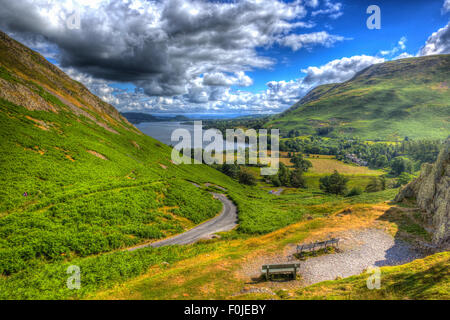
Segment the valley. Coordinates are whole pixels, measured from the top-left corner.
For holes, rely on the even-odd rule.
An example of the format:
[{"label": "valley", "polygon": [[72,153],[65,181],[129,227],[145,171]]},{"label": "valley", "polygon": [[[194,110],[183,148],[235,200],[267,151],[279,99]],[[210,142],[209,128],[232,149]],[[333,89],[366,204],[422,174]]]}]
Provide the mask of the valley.
[{"label": "valley", "polygon": [[[113,107],[93,94],[39,54],[0,32],[0,162],[2,177],[0,184],[0,299],[357,299],[449,299],[449,253],[441,248],[424,253],[420,246],[434,246],[432,231],[413,202],[393,203],[402,187],[419,176],[422,163],[435,162],[448,134],[448,90],[437,90],[428,106],[421,97],[423,81],[433,88],[448,77],[449,54],[403,61],[367,68],[347,83],[316,88],[289,111],[273,118],[239,119],[239,128],[256,121],[266,128],[280,126],[283,135],[279,172],[272,176],[260,176],[261,165],[174,164],[169,146],[142,133]],[[290,282],[271,282],[260,279],[261,263],[296,261],[303,265],[298,278]],[[344,239],[340,250],[300,260],[294,257],[295,245],[326,240],[336,236]],[[379,292],[365,288],[368,275],[365,271],[372,264],[381,267],[384,284]],[[373,115],[370,121],[344,118],[336,120],[335,105],[349,117],[367,98],[378,105],[364,104],[364,113]],[[68,269],[76,265],[81,271],[81,286],[77,291],[67,287]],[[388,99],[393,103],[385,118],[379,118],[376,109]],[[403,80],[390,78],[401,65],[406,71],[400,73],[414,88],[405,88]],[[401,110],[411,115],[394,125],[387,118],[395,118]],[[233,128],[236,120],[219,120]],[[421,102],[412,107],[410,96]],[[395,95],[386,86],[399,89]],[[320,131],[323,126],[334,129]]]}]

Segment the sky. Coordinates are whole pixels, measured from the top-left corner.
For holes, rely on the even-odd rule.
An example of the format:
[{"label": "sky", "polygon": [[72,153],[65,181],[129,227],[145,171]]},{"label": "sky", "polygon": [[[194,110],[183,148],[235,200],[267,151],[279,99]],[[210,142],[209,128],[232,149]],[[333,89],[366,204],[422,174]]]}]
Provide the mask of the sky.
[{"label": "sky", "polygon": [[[359,71],[373,64],[396,59],[436,54],[450,53],[450,0],[390,0],[386,1],[362,0],[227,0],[165,0],[161,1],[137,0],[0,0],[0,29],[14,38],[37,51],[72,77],[86,85],[92,92],[122,112],[166,113],[269,114],[282,112],[298,101],[309,91],[318,85],[347,81]],[[370,5],[377,5],[380,11],[380,29],[368,28],[367,21],[374,11],[366,12]]]}]

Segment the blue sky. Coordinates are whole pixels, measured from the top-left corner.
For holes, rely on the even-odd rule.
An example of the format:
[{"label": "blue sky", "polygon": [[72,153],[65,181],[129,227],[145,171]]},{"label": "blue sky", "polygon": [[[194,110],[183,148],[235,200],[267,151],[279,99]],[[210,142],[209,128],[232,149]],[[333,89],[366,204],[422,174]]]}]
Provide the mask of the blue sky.
[{"label": "blue sky", "polygon": [[[285,110],[317,85],[348,80],[357,72],[373,64],[395,59],[432,54],[450,53],[450,0],[407,1],[325,0],[247,0],[225,1],[190,0],[24,0],[16,2],[0,0],[0,28],[18,40],[38,51],[104,100],[122,111],[134,111],[151,113],[276,113]],[[381,11],[381,30],[366,28],[366,8],[371,5],[378,5]]]},{"label": "blue sky", "polygon": [[[362,54],[373,56],[379,55],[380,50],[388,50],[394,47],[402,36],[407,36],[407,52],[413,54],[417,53],[431,34],[448,23],[449,16],[441,13],[443,2],[439,0],[422,1],[418,0],[412,1],[391,0],[391,1],[354,0],[352,1],[342,1],[344,14],[335,20],[324,17],[317,19],[317,26],[309,30],[311,32],[323,30],[325,25],[330,26],[329,32],[345,36],[354,39],[337,44],[331,48],[317,47],[310,50],[301,50],[294,52],[288,48],[277,46],[268,50],[260,49],[261,53],[275,58],[280,61],[270,71],[264,70],[258,70],[249,74],[254,80],[254,85],[251,89],[256,91],[265,89],[266,83],[270,81],[292,80],[302,76],[301,70],[311,66],[318,66],[323,65],[332,60]],[[366,26],[366,21],[369,16],[366,12],[367,6],[377,4],[381,10],[381,30],[369,30]]]}]

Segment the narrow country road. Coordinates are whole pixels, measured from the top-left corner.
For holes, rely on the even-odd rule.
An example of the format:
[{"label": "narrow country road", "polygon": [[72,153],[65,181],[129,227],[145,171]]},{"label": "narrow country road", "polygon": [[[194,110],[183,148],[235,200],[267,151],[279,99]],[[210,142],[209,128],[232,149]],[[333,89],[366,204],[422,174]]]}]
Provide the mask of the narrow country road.
[{"label": "narrow country road", "polygon": [[212,193],[214,197],[221,201],[223,204],[223,208],[220,215],[199,225],[194,228],[176,236],[169,238],[160,241],[142,245],[128,249],[128,251],[132,251],[146,247],[159,247],[171,245],[181,245],[194,243],[200,239],[218,232],[228,231],[234,228],[237,224],[237,207],[223,194]]}]

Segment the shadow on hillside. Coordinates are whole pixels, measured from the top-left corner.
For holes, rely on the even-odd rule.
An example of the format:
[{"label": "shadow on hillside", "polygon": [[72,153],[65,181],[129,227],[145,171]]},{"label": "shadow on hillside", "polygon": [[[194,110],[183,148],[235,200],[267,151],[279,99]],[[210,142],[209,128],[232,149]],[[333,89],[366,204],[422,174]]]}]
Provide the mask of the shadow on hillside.
[{"label": "shadow on hillside", "polygon": [[448,261],[442,261],[427,268],[419,272],[413,272],[406,276],[402,273],[390,275],[388,281],[383,283],[387,292],[397,292],[397,295],[402,294],[403,296],[407,296],[414,299],[429,299],[435,297],[435,293],[428,292],[428,290],[442,286],[445,283],[448,276]]},{"label": "shadow on hillside", "polygon": [[419,220],[418,209],[413,207],[407,207],[393,206],[376,220],[385,221],[395,225],[397,231],[394,236],[394,245],[386,251],[384,259],[376,262],[375,265],[379,267],[390,265],[397,265],[407,263],[417,259],[422,258],[427,255],[423,251],[418,249],[417,243],[421,243],[425,245],[429,244],[431,238]]}]

